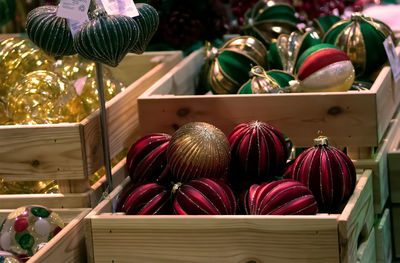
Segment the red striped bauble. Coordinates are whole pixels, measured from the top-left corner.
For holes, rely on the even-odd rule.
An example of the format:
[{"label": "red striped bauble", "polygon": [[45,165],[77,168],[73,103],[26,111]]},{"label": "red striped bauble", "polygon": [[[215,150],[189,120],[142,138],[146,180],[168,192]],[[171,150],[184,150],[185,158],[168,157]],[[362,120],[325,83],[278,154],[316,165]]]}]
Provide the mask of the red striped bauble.
[{"label": "red striped bauble", "polygon": [[245,213],[251,215],[312,215],[316,214],[318,210],[317,203],[311,191],[306,186],[299,182],[291,179],[284,179],[268,183],[264,183],[260,185],[252,185],[249,189],[241,198],[241,204]]},{"label": "red striped bauble", "polygon": [[172,136],[164,133],[151,133],[138,139],[130,148],[127,155],[126,162],[129,174],[133,183],[155,182],[161,179],[160,176],[164,175],[167,163],[166,156],[166,149]]},{"label": "red striped bauble", "polygon": [[326,137],[320,136],[315,140],[315,146],[308,149],[299,155],[295,161],[292,174],[288,174],[287,177],[300,181],[308,187],[313,193],[317,201],[320,212],[335,213],[339,212],[340,208],[349,198],[353,192],[356,182],[356,173],[354,165],[349,157],[345,153],[334,147],[328,145],[328,141]]},{"label": "red striped bauble", "polygon": [[228,186],[228,185],[221,181],[216,179],[204,178],[199,178],[190,181],[184,184],[179,183],[174,186],[175,198],[174,196],[173,207],[175,213],[181,215],[232,215],[236,213],[236,200],[232,191]]},{"label": "red striped bauble", "polygon": [[168,213],[168,206],[170,195],[168,190],[163,186],[156,183],[148,183],[134,188],[125,200],[121,208],[122,212],[132,215],[148,215],[163,214]]},{"label": "red striped bauble", "polygon": [[251,184],[264,182],[275,177],[280,175],[285,165],[288,155],[288,151],[284,136],[278,129],[273,126],[261,121],[251,121],[249,122],[240,124],[235,127],[229,135],[228,138],[231,148],[231,166],[230,181],[234,184],[245,181]]}]

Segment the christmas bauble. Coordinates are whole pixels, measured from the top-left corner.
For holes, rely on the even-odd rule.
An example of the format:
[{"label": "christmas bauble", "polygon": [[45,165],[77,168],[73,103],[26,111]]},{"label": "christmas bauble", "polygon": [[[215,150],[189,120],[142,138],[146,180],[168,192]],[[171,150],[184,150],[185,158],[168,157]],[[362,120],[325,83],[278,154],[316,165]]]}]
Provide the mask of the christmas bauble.
[{"label": "christmas bauble", "polygon": [[314,19],[313,22],[313,26],[321,38],[323,38],[326,33],[333,25],[341,20],[341,18],[335,15],[325,15]]},{"label": "christmas bauble", "polygon": [[28,258],[34,254],[48,242],[64,227],[64,223],[59,215],[45,207],[36,205],[32,205],[28,206],[20,207],[11,212],[3,223],[1,231],[0,242],[1,248],[6,251],[13,253],[19,257],[24,256],[28,257]]},{"label": "christmas bauble", "polygon": [[82,26],[76,33],[74,37],[74,46],[79,55],[85,58],[96,62],[103,63],[112,67],[116,67],[125,56],[134,46],[137,42],[139,33],[137,24],[134,19],[126,16],[118,15],[108,15],[104,9],[98,8],[90,16],[90,21]]},{"label": "christmas bauble", "polygon": [[322,43],[322,42],[318,34],[313,29],[309,29],[304,33],[297,32],[293,32],[289,35],[287,34],[281,34],[276,40],[271,43],[269,52],[268,53],[268,61],[270,68],[275,69],[280,69],[290,73],[293,73],[297,61],[300,55],[307,49],[312,46]]},{"label": "christmas bauble", "polygon": [[223,182],[218,180],[207,178],[198,178],[183,184],[176,184],[173,190],[175,193],[173,204],[174,212],[179,215],[232,215],[236,213],[236,199],[231,189]]},{"label": "christmas bauble", "polygon": [[13,18],[16,10],[16,0],[0,0],[0,26],[3,26]]},{"label": "christmas bauble", "polygon": [[205,76],[210,89],[216,94],[235,94],[238,90],[248,79],[250,70],[254,66],[259,65],[267,69],[267,50],[261,42],[254,38],[249,36],[244,36],[232,39],[225,43],[218,51],[215,57],[210,57],[210,65]]},{"label": "christmas bauble", "polygon": [[162,176],[167,164],[166,151],[168,145],[171,138],[170,135],[162,133],[151,133],[140,138],[131,146],[127,155],[126,162],[129,174],[133,183],[154,182],[158,181],[158,179],[162,180],[161,176]]},{"label": "christmas bauble", "polygon": [[248,191],[247,190],[241,199],[244,212],[250,215],[313,215],[317,213],[318,209],[317,203],[311,191],[306,186],[299,182],[291,179],[284,179],[268,183],[264,183],[260,185],[255,184],[250,187]]},{"label": "christmas bauble", "polygon": [[141,185],[133,189],[129,195],[126,199],[122,206],[122,211],[126,213],[126,214],[145,215],[163,214],[168,212],[168,203],[170,194],[165,187],[155,183],[151,183],[147,184]]},{"label": "christmas bauble", "polygon": [[320,212],[337,213],[341,205],[346,202],[353,192],[356,182],[356,173],[354,165],[349,157],[344,153],[338,149],[328,145],[328,141],[326,137],[321,136],[314,140],[315,146],[308,149],[299,155],[294,163],[293,172],[290,176],[290,178],[297,180],[306,185],[313,193],[317,201]]},{"label": "christmas bauble", "polygon": [[215,178],[221,178],[227,175],[230,159],[230,148],[229,143],[224,133],[216,127],[208,123],[202,122],[191,122],[182,126],[173,134],[171,139],[167,148],[167,164],[174,178],[179,182],[183,183],[191,179],[204,177]]},{"label": "christmas bauble", "polygon": [[354,68],[348,56],[336,46],[329,44],[319,44],[309,48],[301,54],[297,62],[296,67],[297,77],[300,82],[299,86],[297,90],[304,92],[317,92],[321,91],[326,92],[345,91],[349,90],[353,83],[355,78]]},{"label": "christmas bauble", "polygon": [[336,45],[342,49],[350,58],[355,70],[357,77],[362,76],[368,76],[375,71],[379,70],[382,65],[387,61],[387,57],[383,43],[385,39],[390,35],[395,42],[395,38],[393,33],[387,25],[380,21],[369,17],[365,17],[360,13],[353,13],[350,19],[341,21],[338,22],[331,27],[324,37],[324,42]]},{"label": "christmas bauble", "polygon": [[139,16],[133,18],[137,24],[139,33],[139,37],[137,42],[134,47],[129,51],[138,54],[142,54],[145,50],[148,44],[158,28],[159,22],[159,16],[157,10],[148,4],[142,3],[138,3],[136,6],[139,13]]},{"label": "christmas bauble", "polygon": [[229,180],[235,189],[242,186],[246,187],[250,184],[258,183],[273,179],[275,176],[279,176],[283,169],[287,159],[287,148],[284,136],[280,131],[273,126],[261,121],[252,121],[237,125],[231,132],[228,137],[231,148],[231,170]]},{"label": "christmas bauble", "polygon": [[69,103],[76,95],[75,91],[68,81],[52,72],[48,71],[40,70],[29,73],[18,83],[11,89],[8,101],[8,113],[14,124],[47,124],[63,122],[72,122],[76,120],[75,116],[72,115]]},{"label": "christmas bauble", "polygon": [[67,19],[57,16],[58,6],[42,6],[34,9],[28,13],[26,27],[26,31],[29,37],[33,42],[50,55],[57,56],[71,55],[76,53],[76,52],[73,46],[73,37]]},{"label": "christmas bauble", "polygon": [[275,70],[265,71],[262,67],[256,66],[251,69],[251,77],[249,81],[248,81],[239,89],[238,94],[252,94],[275,93],[283,93],[286,91],[282,88],[289,86],[289,81],[294,80],[294,76],[292,74],[279,70]]},{"label": "christmas bauble", "polygon": [[18,257],[13,254],[9,252],[4,251],[0,251],[0,262],[5,263],[20,263],[22,262]]},{"label": "christmas bauble", "polygon": [[242,35],[250,35],[255,37],[261,41],[267,46],[281,34],[289,34],[294,31],[298,31],[297,25],[298,21],[295,15],[295,11],[291,5],[283,3],[279,3],[279,1],[267,1],[259,0],[245,15],[245,23],[241,29]]}]

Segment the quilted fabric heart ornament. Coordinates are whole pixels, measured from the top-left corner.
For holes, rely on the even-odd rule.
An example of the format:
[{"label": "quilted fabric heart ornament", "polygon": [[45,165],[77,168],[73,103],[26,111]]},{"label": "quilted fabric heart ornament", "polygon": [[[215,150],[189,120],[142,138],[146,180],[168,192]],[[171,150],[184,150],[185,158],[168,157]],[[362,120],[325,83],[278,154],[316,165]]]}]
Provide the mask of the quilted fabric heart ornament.
[{"label": "quilted fabric heart ornament", "polygon": [[105,10],[101,8],[96,8],[90,15],[90,21],[82,26],[76,33],[74,37],[74,46],[79,55],[87,59],[114,67],[116,67],[137,42],[139,34],[138,26],[134,19],[126,16],[118,15],[108,15]]},{"label": "quilted fabric heart ornament", "polygon": [[27,17],[26,30],[28,37],[39,47],[49,54],[55,56],[64,56],[76,54],[73,44],[73,37],[67,19],[60,17],[56,15],[57,10],[57,6],[43,6],[36,8],[29,12]]},{"label": "quilted fabric heart ornament", "polygon": [[139,13],[139,16],[133,18],[136,22],[138,26],[139,34],[139,38],[137,42],[134,47],[129,51],[136,54],[142,54],[145,50],[148,44],[158,28],[159,22],[159,16],[157,10],[148,4],[142,3],[137,3],[136,7]]},{"label": "quilted fabric heart ornament", "polygon": [[233,215],[236,211],[236,199],[231,189],[226,184],[219,180],[206,178],[200,178],[189,181],[183,185],[179,183],[174,186],[173,192],[175,192],[175,197],[173,203],[173,208],[176,214],[183,215]]},{"label": "quilted fabric heart ornament", "polygon": [[245,213],[249,215],[313,215],[317,213],[318,209],[317,203],[311,191],[306,186],[299,182],[291,179],[284,179],[268,183],[264,183],[260,185],[252,185],[246,193],[241,197],[241,204]]}]

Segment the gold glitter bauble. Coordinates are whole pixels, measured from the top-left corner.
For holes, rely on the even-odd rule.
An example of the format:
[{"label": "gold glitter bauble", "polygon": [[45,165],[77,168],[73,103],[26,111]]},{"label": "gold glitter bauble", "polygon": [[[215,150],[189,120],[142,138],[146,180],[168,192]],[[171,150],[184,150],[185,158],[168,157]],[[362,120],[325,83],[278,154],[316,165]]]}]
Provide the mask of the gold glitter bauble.
[{"label": "gold glitter bauble", "polygon": [[20,38],[17,37],[4,40],[0,45],[0,98],[6,99],[10,88],[29,72],[37,70],[48,70],[51,68],[51,64],[54,63],[54,59],[50,57],[36,46],[33,42],[28,39]]},{"label": "gold glitter bauble", "polygon": [[67,80],[49,71],[40,70],[29,73],[18,83],[11,89],[8,104],[8,112],[14,124],[47,124],[65,122],[74,122],[75,115],[73,116],[70,109],[70,105],[68,105],[75,96],[75,92],[73,88]]},{"label": "gold glitter bauble", "polygon": [[[96,84],[96,72],[95,63],[84,59],[77,55],[73,56],[66,56],[61,60],[56,61],[53,65],[52,71],[64,77],[72,82],[78,96],[71,101],[71,110],[75,116],[77,114],[77,122],[88,116],[92,112],[99,108],[98,99],[98,92]],[[111,71],[104,67],[103,70],[103,79],[105,96],[105,100],[108,101],[120,92],[126,89],[125,88],[124,84],[112,78]]]},{"label": "gold glitter bauble", "polygon": [[39,194],[54,193],[58,193],[58,185],[54,182],[56,181],[20,181],[16,182],[12,181],[8,181],[0,180],[0,194]]}]

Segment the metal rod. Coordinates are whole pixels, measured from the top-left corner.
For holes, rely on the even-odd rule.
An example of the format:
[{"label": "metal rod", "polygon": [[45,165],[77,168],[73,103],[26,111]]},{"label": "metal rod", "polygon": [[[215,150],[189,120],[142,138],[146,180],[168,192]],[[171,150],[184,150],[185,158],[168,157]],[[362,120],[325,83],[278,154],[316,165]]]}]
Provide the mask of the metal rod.
[{"label": "metal rod", "polygon": [[100,108],[100,119],[103,149],[103,154],[104,160],[105,170],[108,186],[108,190],[110,193],[113,189],[112,175],[111,170],[110,153],[108,137],[107,124],[107,120],[105,103],[104,90],[103,78],[102,67],[102,63],[95,62],[96,71],[97,85],[99,102]]}]

